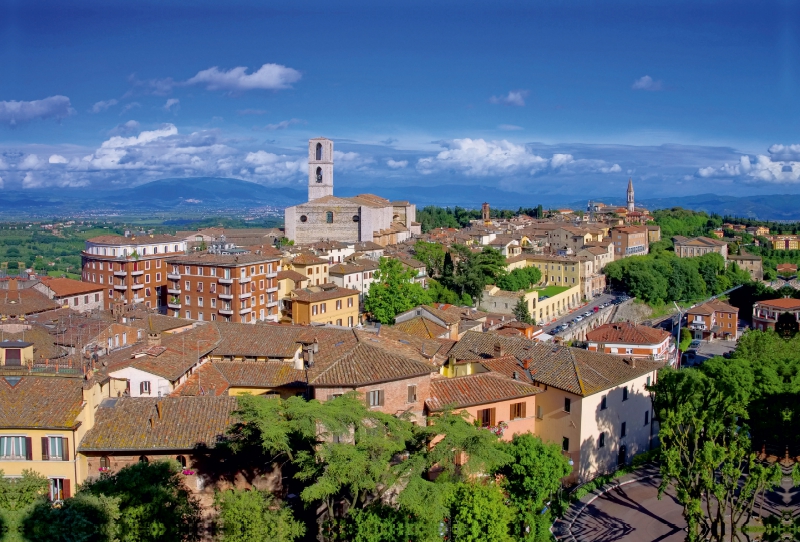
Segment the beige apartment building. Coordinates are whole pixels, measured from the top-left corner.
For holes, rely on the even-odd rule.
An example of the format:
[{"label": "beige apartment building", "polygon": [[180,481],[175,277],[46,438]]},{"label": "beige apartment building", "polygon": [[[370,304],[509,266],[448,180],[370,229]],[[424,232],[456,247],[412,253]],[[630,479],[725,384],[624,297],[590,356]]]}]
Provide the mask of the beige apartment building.
[{"label": "beige apartment building", "polygon": [[611,229],[611,239],[614,244],[614,254],[616,259],[637,255],[645,255],[649,253],[649,235],[646,226],[622,226]]},{"label": "beige apartment building", "polygon": [[328,283],[320,286],[312,286],[292,291],[290,295],[292,303],[291,315],[292,323],[301,325],[324,324],[353,327],[359,324],[359,292],[353,289],[341,288],[332,283]]},{"label": "beige apartment building", "polygon": [[702,237],[689,238],[682,236],[675,236],[673,239],[675,254],[679,257],[694,257],[716,252],[722,255],[724,259],[727,259],[728,253],[728,247],[727,243],[721,240]]},{"label": "beige apartment building", "polygon": [[184,254],[186,250],[186,241],[171,235],[150,235],[126,237],[117,235],[104,235],[87,240],[82,256],[82,281],[102,286],[104,290],[103,301],[105,309],[110,310],[114,303],[133,304],[139,303],[148,308],[156,309],[163,313],[167,311],[167,268],[165,260],[171,257]]}]

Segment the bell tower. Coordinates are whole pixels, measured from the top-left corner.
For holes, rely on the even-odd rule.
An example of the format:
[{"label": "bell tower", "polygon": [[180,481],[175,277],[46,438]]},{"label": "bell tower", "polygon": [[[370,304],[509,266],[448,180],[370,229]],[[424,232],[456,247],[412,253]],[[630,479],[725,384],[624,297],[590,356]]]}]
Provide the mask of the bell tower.
[{"label": "bell tower", "polygon": [[634,200],[634,191],[632,183],[632,178],[629,178],[629,181],[627,191],[627,210],[629,213],[633,213],[635,209]]},{"label": "bell tower", "polygon": [[309,201],[323,197],[333,195],[333,144],[332,140],[320,137],[309,140],[309,146],[308,165],[309,169],[308,192],[308,197]]}]

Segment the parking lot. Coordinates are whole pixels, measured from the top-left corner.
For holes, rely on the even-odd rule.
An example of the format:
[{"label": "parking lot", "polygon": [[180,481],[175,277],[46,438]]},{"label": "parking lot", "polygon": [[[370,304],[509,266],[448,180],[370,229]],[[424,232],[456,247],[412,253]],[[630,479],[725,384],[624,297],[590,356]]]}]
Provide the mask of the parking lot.
[{"label": "parking lot", "polygon": [[[691,355],[688,356],[688,363],[685,363],[685,366],[695,366],[700,364],[708,359],[719,356],[723,356],[727,353],[732,352],[736,347],[736,341],[716,340],[711,342],[701,341],[701,343],[697,349],[693,358]],[[691,350],[687,350],[687,354],[689,355]]]}]

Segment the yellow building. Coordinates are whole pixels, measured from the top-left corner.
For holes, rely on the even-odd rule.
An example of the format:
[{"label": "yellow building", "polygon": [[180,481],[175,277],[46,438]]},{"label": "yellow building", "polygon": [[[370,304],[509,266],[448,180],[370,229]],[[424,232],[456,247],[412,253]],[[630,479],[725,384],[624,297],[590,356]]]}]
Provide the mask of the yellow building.
[{"label": "yellow building", "polygon": [[351,327],[359,324],[359,290],[341,288],[331,283],[319,286],[310,286],[306,288],[293,290],[290,295],[292,306],[291,318],[294,324],[308,325],[313,324],[328,324]]},{"label": "yellow building", "polygon": [[507,259],[506,268],[509,272],[517,268],[534,267],[540,270],[542,277],[540,284],[551,286],[565,286],[570,287],[581,284],[582,268],[580,260],[575,256],[540,255],[532,254],[525,254],[518,257]]},{"label": "yellow building", "polygon": [[59,373],[28,375],[26,370],[5,365],[0,372],[0,402],[3,412],[0,422],[0,469],[6,477],[22,476],[23,470],[32,470],[48,478],[50,485],[50,499],[59,500],[72,496],[77,488],[90,474],[84,457],[76,453],[78,445],[85,434],[94,424],[95,411],[104,398],[116,397],[125,391],[126,382],[114,379],[86,380],[79,371],[62,368]]},{"label": "yellow building", "polygon": [[512,292],[504,291],[493,285],[487,286],[484,292],[481,305],[484,310],[494,313],[507,314],[513,314],[513,310],[519,298],[523,296],[528,305],[529,311],[537,324],[545,324],[568,313],[579,306],[582,298],[580,284],[570,287],[546,286],[534,288],[527,291]]},{"label": "yellow building", "polygon": [[796,250],[800,249],[800,236],[794,235],[774,235],[767,238],[771,241],[774,250]]},{"label": "yellow building", "polygon": [[307,277],[311,285],[320,285],[329,282],[328,260],[320,258],[308,253],[301,253],[297,255],[287,264],[286,269],[291,269]]}]

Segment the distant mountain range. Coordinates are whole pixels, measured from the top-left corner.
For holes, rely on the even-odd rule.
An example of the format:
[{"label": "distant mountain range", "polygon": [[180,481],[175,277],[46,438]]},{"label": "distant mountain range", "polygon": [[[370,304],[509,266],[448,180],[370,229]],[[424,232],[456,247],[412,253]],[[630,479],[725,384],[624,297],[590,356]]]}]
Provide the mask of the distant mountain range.
[{"label": "distant mountain range", "polygon": [[[282,208],[307,201],[306,189],[267,186],[231,178],[213,178],[203,177],[162,179],[130,188],[114,190],[58,189],[0,190],[0,215],[8,217],[40,217],[78,213],[165,214],[193,214],[238,209],[244,211],[260,207]],[[467,186],[436,185],[432,186],[388,186],[377,188],[339,187],[335,193],[346,197],[370,191],[391,200],[409,200],[421,207],[427,205],[477,207],[485,201],[497,208],[515,209],[535,206],[585,208],[587,200],[574,201],[575,195],[536,195],[504,191],[490,186],[471,185]],[[800,220],[800,195],[794,194],[746,196],[742,197],[710,194],[669,198],[639,198],[636,203],[650,209],[680,207],[720,214],[769,220]],[[616,196],[592,199],[613,205],[624,205],[624,200]]]}]

